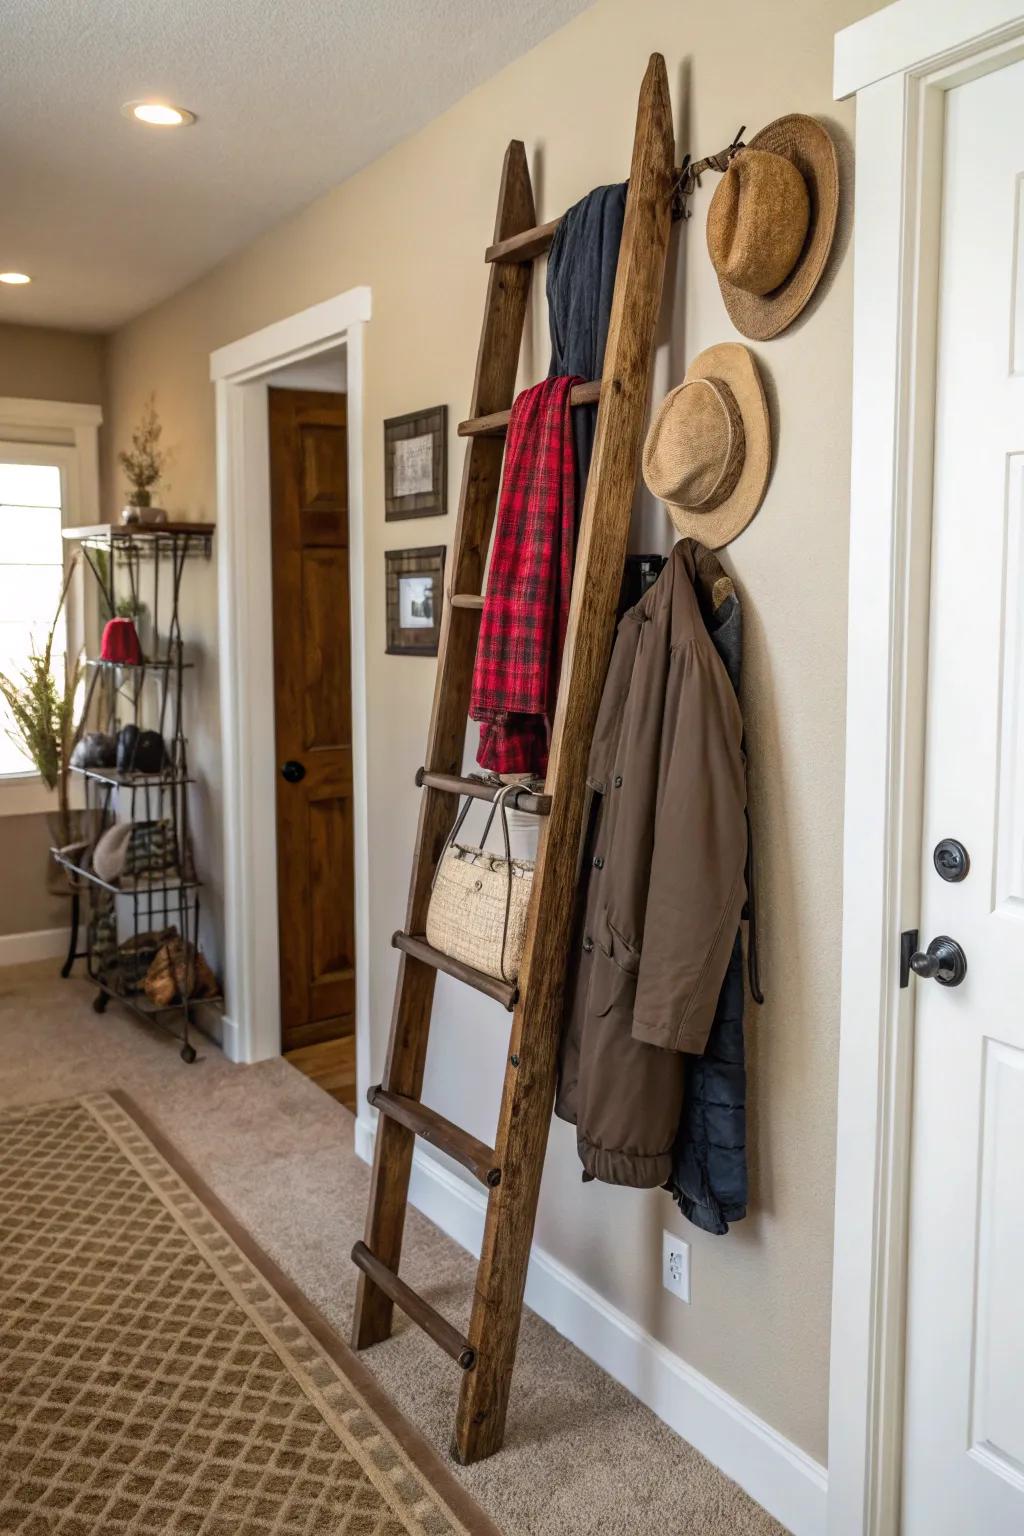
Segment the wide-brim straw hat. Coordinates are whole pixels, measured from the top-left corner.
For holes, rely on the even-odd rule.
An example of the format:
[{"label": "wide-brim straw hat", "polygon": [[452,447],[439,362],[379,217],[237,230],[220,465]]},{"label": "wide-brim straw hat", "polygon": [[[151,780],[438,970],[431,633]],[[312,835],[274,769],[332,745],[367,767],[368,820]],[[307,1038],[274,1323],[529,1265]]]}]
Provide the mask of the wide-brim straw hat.
[{"label": "wide-brim straw hat", "polygon": [[732,283],[718,274],[720,287],[729,316],[739,332],[749,338],[763,341],[773,338],[789,326],[810,300],[825,270],[835,237],[839,200],[839,175],[836,148],[825,127],[811,116],[791,114],[775,120],[747,141],[746,148],[782,156],[793,164],[802,176],[809,198],[809,218],[806,236],[795,264],[778,286],[766,294],[753,293]]},{"label": "wide-brim straw hat", "polygon": [[666,396],[653,417],[643,451],[643,475],[649,490],[665,504],[672,522],[683,537],[693,537],[709,549],[717,549],[733,540],[755,516],[765,493],[771,468],[771,439],[769,411],[756,360],[740,343],[722,343],[706,349],[693,360],[681,384]]}]

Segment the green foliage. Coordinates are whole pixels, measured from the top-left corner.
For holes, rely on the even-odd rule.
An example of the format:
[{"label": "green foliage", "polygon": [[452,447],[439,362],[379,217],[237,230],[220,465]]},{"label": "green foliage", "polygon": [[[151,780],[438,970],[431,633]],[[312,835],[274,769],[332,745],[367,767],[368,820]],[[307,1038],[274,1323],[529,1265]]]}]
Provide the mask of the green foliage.
[{"label": "green foliage", "polygon": [[151,497],[151,489],[160,479],[168,457],[159,447],[162,428],[155,406],[155,394],[149,394],[141,418],[132,435],[132,447],[130,451],[122,450],[118,453],[118,459],[132,488],[130,499],[134,505],[149,506]]},{"label": "green foliage", "polygon": [[0,672],[0,694],[8,705],[13,721],[8,733],[11,739],[25,749],[48,789],[58,789],[61,817],[66,820],[68,809],[68,777],[70,757],[81,728],[75,721],[75,696],[82,676],[82,659],[64,656],[63,679],[59,682],[52,671],[53,649],[57,629],[77,563],[77,557],[69,565],[54,618],[42,650],[33,642],[28,664],[17,677]]}]

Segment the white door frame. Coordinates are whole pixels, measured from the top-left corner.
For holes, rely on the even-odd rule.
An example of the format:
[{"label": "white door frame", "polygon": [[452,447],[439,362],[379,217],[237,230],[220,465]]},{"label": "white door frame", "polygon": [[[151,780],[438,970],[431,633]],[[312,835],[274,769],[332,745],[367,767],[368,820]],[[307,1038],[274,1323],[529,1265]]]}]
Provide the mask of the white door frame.
[{"label": "white door frame", "polygon": [[900,933],[917,927],[929,580],[934,373],[945,91],[1024,56],[1023,0],[900,0],[836,36],[835,98],[857,95],[856,192],[854,235],[854,351],[841,1024],[829,1438],[829,1531],[832,1536],[895,1536],[899,1530],[914,989],[899,988]]},{"label": "white door frame", "polygon": [[223,755],[225,1051],[235,1061],[252,1062],[281,1054],[276,837],[276,776],[273,685],[272,588],[267,377],[275,371],[344,343],[347,356],[347,373],[356,966],[356,1049],[360,1096],[367,1086],[369,1065],[369,899],[364,557],[363,432],[364,329],[371,315],[371,289],[358,286],[211,353],[211,378],[215,385],[218,518],[219,666]]}]

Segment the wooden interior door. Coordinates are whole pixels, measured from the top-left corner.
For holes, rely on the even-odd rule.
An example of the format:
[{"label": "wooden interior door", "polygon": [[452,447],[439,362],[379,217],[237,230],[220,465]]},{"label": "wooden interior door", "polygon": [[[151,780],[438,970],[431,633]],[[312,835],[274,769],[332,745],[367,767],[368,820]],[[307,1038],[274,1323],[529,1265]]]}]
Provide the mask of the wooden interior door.
[{"label": "wooden interior door", "polygon": [[354,1039],[355,942],[346,401],[343,395],[270,388],[269,407],[272,536],[275,733],[277,760],[277,832],[282,1051],[289,1051],[327,1041]]}]

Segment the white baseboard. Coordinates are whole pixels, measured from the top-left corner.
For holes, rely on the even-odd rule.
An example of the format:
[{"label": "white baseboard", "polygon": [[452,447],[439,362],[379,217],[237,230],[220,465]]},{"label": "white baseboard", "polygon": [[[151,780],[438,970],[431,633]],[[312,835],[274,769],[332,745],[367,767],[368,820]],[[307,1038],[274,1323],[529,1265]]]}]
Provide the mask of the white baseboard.
[{"label": "white baseboard", "polygon": [[[797,1536],[824,1536],[827,1520],[827,1469],[647,1333],[552,1256],[534,1246],[526,1286],[526,1304],[625,1387]],[[476,1256],[480,1253],[487,1197],[417,1146],[409,1191],[412,1203],[449,1236]],[[376,1123],[364,1113],[355,1122],[355,1151],[365,1162],[372,1162]]]},{"label": "white baseboard", "polygon": [[223,1013],[218,1014],[214,1020],[212,1008],[202,1014],[204,1028],[216,1040],[226,1058],[233,1063],[242,1063],[244,1059],[241,1054],[242,1046],[241,1035],[237,1021]]},{"label": "white baseboard", "polygon": [[70,937],[70,929],[66,925],[58,928],[0,935],[0,967],[17,965],[35,961],[62,957],[66,955]]}]

